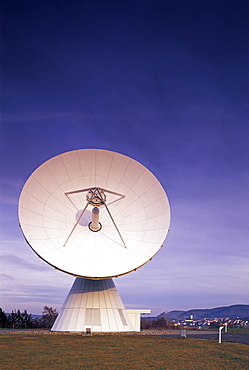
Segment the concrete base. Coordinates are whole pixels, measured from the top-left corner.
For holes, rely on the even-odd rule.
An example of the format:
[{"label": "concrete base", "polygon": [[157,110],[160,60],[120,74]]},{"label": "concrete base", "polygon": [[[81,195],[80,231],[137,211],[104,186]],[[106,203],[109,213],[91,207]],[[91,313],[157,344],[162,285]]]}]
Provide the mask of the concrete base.
[{"label": "concrete base", "polygon": [[134,331],[135,329],[132,324],[127,313],[123,303],[112,279],[93,280],[82,278],[76,278],[57,318],[51,330],[56,331],[85,332],[121,332]]}]

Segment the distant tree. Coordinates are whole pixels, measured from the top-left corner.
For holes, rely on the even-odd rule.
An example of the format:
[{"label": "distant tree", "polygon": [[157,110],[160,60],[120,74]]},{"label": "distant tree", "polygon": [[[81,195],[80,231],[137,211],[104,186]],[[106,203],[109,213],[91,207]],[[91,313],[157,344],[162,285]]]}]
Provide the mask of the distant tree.
[{"label": "distant tree", "polygon": [[160,329],[165,328],[166,324],[166,322],[164,318],[163,317],[152,321],[152,327],[156,329]]},{"label": "distant tree", "polygon": [[7,316],[3,310],[2,309],[1,307],[0,309],[0,328],[6,328],[7,322]]},{"label": "distant tree", "polygon": [[[7,320],[7,326],[13,328],[13,329],[18,328],[19,323],[19,319],[18,315],[19,316],[17,312],[15,311],[17,310],[12,310],[11,314],[8,315]],[[20,311],[19,309],[18,311]]]},{"label": "distant tree", "polygon": [[35,328],[41,328],[43,327],[42,322],[42,318],[34,317],[32,320],[32,327]]},{"label": "distant tree", "polygon": [[24,310],[21,314],[21,319],[22,327],[25,328],[32,328],[33,326],[33,319],[32,314],[28,314],[27,310]]},{"label": "distant tree", "polygon": [[153,323],[149,320],[147,320],[143,318],[141,318],[141,329],[144,330],[142,329],[146,330],[147,328],[147,330],[151,328],[152,324]]},{"label": "distant tree", "polygon": [[21,328],[22,326],[22,317],[20,309],[19,308],[16,312],[16,326],[17,328]]},{"label": "distant tree", "polygon": [[7,317],[7,321],[6,325],[7,327],[15,329],[19,328],[32,328],[33,326],[33,319],[32,314],[28,314],[27,310],[24,310],[22,313],[19,308],[18,310],[12,310],[11,315],[10,313]]},{"label": "distant tree", "polygon": [[56,318],[57,318],[58,314],[57,310],[52,308],[45,305],[43,308],[42,317],[42,323],[43,327],[50,328],[52,327],[53,323],[54,323]]},{"label": "distant tree", "polygon": [[223,323],[219,320],[213,320],[212,322],[211,320],[209,327],[212,328],[217,328]]},{"label": "distant tree", "polygon": [[157,319],[152,321],[152,328],[160,330],[165,329],[174,329],[174,326],[172,320],[167,318],[166,320],[164,317],[161,317]]}]

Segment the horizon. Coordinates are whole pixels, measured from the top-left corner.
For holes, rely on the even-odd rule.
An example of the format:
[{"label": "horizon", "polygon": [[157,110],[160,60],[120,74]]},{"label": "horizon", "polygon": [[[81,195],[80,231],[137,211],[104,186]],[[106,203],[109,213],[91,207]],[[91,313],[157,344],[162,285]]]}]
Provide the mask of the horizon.
[{"label": "horizon", "polygon": [[141,163],[152,172],[163,186],[169,199],[172,215],[169,233],[163,246],[152,260],[136,271],[113,280],[126,308],[152,309],[151,315],[158,315],[164,310],[226,306],[249,301],[249,266],[248,243],[249,156],[248,105],[249,100],[248,67],[249,3],[242,0],[222,1],[141,0],[120,2],[108,1],[52,1],[13,0],[2,5],[3,23],[2,43],[1,136],[0,142],[1,156],[1,174],[0,305],[5,312],[17,308],[39,313],[45,303],[59,310],[73,282],[73,277],[52,268],[38,257],[26,243],[19,227],[17,212],[18,199],[25,182],[36,168],[50,158],[71,150],[90,148],[106,149],[126,155]]},{"label": "horizon", "polygon": [[[162,314],[165,313],[165,314],[170,313],[175,311],[178,312],[184,312],[200,310],[209,310],[221,308],[227,308],[235,306],[249,306],[249,304],[232,304],[234,305],[225,306],[221,306],[209,308],[193,308],[185,310],[181,310],[175,309],[168,311],[163,311],[157,315],[155,316],[145,314],[141,315],[141,318],[152,317],[157,317]],[[39,313],[32,313],[27,310],[27,314],[28,313],[34,316],[42,316],[42,313],[38,314]],[[12,310],[10,312],[6,312],[4,309],[5,314],[10,314]],[[19,309],[17,308],[15,309],[13,309],[13,311],[17,311]],[[19,311],[23,311],[25,310],[21,310]],[[59,310],[56,311],[59,312]],[[1,306],[0,308],[2,308]]]}]

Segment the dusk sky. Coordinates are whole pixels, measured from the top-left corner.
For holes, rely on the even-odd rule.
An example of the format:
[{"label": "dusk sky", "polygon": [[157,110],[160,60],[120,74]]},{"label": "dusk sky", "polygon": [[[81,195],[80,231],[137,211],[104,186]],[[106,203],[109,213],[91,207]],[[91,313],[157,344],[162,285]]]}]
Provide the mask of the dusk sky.
[{"label": "dusk sky", "polygon": [[1,174],[0,307],[6,312],[19,308],[38,315],[46,304],[59,310],[74,280],[72,276],[55,270],[35,255],[24,239],[18,223],[17,210],[19,195],[26,180],[37,167],[53,156],[75,149],[97,148],[115,151],[131,157],[140,162],[154,173],[163,186],[169,198],[172,215],[170,231],[163,247],[153,259],[140,269],[114,281],[127,308],[151,308],[153,316],[175,309],[185,310],[249,303],[249,4],[248,0],[141,0],[92,0],[70,1],[48,0],[2,0],[1,99]]}]

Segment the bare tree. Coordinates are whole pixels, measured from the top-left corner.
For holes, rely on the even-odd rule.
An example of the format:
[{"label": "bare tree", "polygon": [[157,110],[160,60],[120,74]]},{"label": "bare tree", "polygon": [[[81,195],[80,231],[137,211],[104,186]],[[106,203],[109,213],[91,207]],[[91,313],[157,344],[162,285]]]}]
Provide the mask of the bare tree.
[{"label": "bare tree", "polygon": [[58,314],[57,310],[52,308],[45,305],[43,308],[42,317],[42,322],[44,327],[51,328],[55,320],[58,315]]}]

